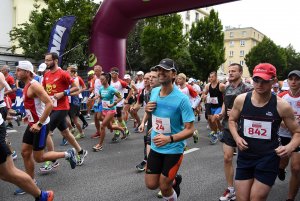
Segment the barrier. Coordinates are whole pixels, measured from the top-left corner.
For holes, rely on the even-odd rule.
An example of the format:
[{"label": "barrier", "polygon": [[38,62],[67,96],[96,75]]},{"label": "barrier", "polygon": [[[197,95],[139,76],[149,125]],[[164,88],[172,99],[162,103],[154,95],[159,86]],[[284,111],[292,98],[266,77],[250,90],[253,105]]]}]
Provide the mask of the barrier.
[{"label": "barrier", "polygon": [[25,110],[23,100],[23,93],[22,89],[17,89],[16,94],[16,98],[14,103],[12,103],[12,109],[19,112],[23,114],[25,114]]}]

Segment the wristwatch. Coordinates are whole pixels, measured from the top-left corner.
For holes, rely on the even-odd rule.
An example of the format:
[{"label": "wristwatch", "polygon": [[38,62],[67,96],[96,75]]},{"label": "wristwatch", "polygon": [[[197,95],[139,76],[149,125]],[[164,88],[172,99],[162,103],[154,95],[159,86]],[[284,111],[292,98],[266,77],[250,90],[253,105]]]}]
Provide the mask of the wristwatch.
[{"label": "wristwatch", "polygon": [[39,122],[37,122],[39,127],[42,127],[44,125],[42,123],[38,121]]}]

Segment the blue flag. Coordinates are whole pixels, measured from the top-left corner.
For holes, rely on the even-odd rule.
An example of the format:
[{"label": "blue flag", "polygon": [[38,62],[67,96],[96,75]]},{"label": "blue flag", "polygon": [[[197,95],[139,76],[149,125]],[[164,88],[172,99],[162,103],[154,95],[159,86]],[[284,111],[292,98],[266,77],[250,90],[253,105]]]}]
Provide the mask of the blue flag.
[{"label": "blue flag", "polygon": [[62,59],[61,55],[64,53],[64,52],[68,39],[71,29],[75,21],[75,16],[65,16],[63,17],[62,17],[58,20],[57,21],[53,27],[51,32],[50,37],[48,49],[48,52],[54,52],[58,54],[59,58],[58,66],[59,64],[60,66]]}]

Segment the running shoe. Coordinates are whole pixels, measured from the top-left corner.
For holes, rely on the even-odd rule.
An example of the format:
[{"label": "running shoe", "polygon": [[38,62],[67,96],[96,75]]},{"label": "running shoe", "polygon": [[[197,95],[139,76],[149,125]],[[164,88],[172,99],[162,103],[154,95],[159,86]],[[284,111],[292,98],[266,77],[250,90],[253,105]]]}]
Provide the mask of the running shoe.
[{"label": "running shoe", "polygon": [[55,168],[56,168],[60,165],[58,161],[57,160],[53,163],[52,161],[52,167]]},{"label": "running shoe", "polygon": [[[114,137],[112,138],[112,142],[115,143],[119,142],[119,135],[114,134]],[[124,135],[121,139],[124,139],[126,138],[122,138],[124,137]],[[126,136],[125,135],[125,137],[126,137]]]},{"label": "running shoe", "polygon": [[138,126],[134,128],[134,133],[139,133]]},{"label": "running shoe", "polygon": [[232,192],[228,189],[226,189],[222,196],[219,198],[219,201],[235,201],[236,199],[235,191]]},{"label": "running shoe", "polygon": [[41,195],[38,201],[53,201],[54,199],[54,192],[52,191],[41,191]]},{"label": "running shoe", "polygon": [[98,144],[94,146],[93,149],[95,152],[98,152],[103,150],[103,147]]},{"label": "running shoe", "polygon": [[127,129],[129,128],[125,128],[125,135],[128,137],[130,134],[129,130]]},{"label": "running shoe", "polygon": [[286,170],[284,169],[279,168],[278,175],[279,180],[284,181],[286,176]]},{"label": "running shoe", "polygon": [[[26,193],[23,189],[19,188],[14,191],[14,195],[24,195]],[[34,181],[34,182],[37,186],[37,181],[35,180]]]},{"label": "running shoe", "polygon": [[64,146],[68,145],[68,142],[63,136],[62,141],[60,145],[60,146]]},{"label": "running shoe", "polygon": [[220,140],[220,142],[223,138],[223,132],[222,131],[218,131],[217,134],[218,140]]},{"label": "running shoe", "polygon": [[77,133],[75,137],[76,141],[77,140],[85,137],[85,134],[77,132]]},{"label": "running shoe", "polygon": [[175,184],[173,186],[174,191],[176,192],[178,198],[180,195],[180,185],[182,181],[182,176],[179,174],[178,173],[175,177]]},{"label": "running shoe", "polygon": [[17,159],[17,155],[16,151],[13,151],[12,154],[12,159],[15,160]]},{"label": "running shoe", "polygon": [[85,117],[85,119],[90,120],[91,119],[90,114],[87,114]]},{"label": "running shoe", "polygon": [[22,121],[22,117],[18,115],[18,117],[17,115],[15,120],[18,126],[20,126],[20,122]]},{"label": "running shoe", "polygon": [[82,125],[82,129],[83,129],[87,128],[89,124],[87,122]]},{"label": "running shoe", "polygon": [[13,125],[10,123],[6,125],[6,129],[13,129]]},{"label": "running shoe", "polygon": [[41,173],[45,173],[49,172],[53,170],[53,168],[56,168],[60,165],[58,161],[56,160],[54,163],[50,161],[46,161],[44,165],[41,167],[39,169]]},{"label": "running shoe", "polygon": [[95,139],[100,137],[100,133],[97,132],[90,137],[93,139]]},{"label": "running shoe", "polygon": [[158,199],[159,198],[163,198],[162,193],[160,190],[157,194]]},{"label": "running shoe", "polygon": [[84,162],[85,157],[88,155],[88,151],[87,150],[83,150],[83,153],[78,155],[77,156],[77,166],[81,166]]},{"label": "running shoe", "polygon": [[69,157],[65,160],[68,160],[70,164],[72,169],[75,169],[77,162],[76,151],[72,148],[71,148],[67,150],[67,152],[69,155]]},{"label": "running shoe", "polygon": [[209,135],[211,145],[212,144],[213,145],[217,143],[218,139],[218,137],[217,137],[215,132],[211,131]]},{"label": "running shoe", "polygon": [[140,164],[136,165],[136,169],[140,172],[146,171],[145,170],[146,166],[146,162],[144,159]]},{"label": "running shoe", "polygon": [[197,143],[199,139],[199,134],[197,129],[196,129],[193,134],[193,137],[194,143]]}]

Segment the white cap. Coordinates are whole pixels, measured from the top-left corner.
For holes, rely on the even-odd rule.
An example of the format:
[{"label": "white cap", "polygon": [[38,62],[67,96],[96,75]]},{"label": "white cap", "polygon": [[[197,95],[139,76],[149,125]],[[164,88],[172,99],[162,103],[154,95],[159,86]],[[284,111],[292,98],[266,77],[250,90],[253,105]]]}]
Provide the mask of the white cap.
[{"label": "white cap", "polygon": [[35,74],[33,70],[33,66],[31,62],[26,60],[24,61],[20,61],[18,62],[18,66],[15,68],[17,68],[28,71],[33,72],[31,73]]},{"label": "white cap", "polygon": [[282,85],[281,90],[285,90],[283,91],[288,90],[289,90],[289,86],[287,80],[288,79],[284,80]]},{"label": "white cap", "polygon": [[139,71],[138,70],[137,75],[144,75],[144,72],[143,71]]},{"label": "white cap", "polygon": [[125,74],[124,77],[124,79],[131,79],[131,76],[129,74]]},{"label": "white cap", "polygon": [[189,78],[188,83],[191,83],[195,81],[193,78]]},{"label": "white cap", "polygon": [[45,63],[41,63],[38,68],[38,72],[44,72],[46,70],[47,66]]}]

